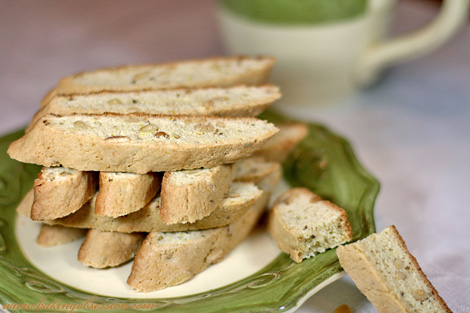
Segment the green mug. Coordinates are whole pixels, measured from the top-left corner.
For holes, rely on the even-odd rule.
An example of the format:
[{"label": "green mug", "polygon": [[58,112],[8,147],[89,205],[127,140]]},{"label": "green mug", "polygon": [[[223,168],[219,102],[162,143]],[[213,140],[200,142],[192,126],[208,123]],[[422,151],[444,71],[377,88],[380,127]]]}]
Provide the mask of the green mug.
[{"label": "green mug", "polygon": [[251,20],[268,23],[290,25],[303,25],[327,23],[353,18],[362,14],[366,11],[368,0],[220,0],[220,5],[227,10]]},{"label": "green mug", "polygon": [[466,20],[470,0],[445,0],[438,14],[431,23],[413,33],[390,39],[388,37],[389,24],[393,20],[394,8],[398,0],[219,0],[218,15],[226,51],[231,54],[260,55],[274,56],[276,60],[270,80],[281,87],[283,98],[274,104],[281,110],[289,107],[347,103],[347,99],[363,87],[376,81],[383,69],[387,66],[421,56],[441,45],[452,36]]}]

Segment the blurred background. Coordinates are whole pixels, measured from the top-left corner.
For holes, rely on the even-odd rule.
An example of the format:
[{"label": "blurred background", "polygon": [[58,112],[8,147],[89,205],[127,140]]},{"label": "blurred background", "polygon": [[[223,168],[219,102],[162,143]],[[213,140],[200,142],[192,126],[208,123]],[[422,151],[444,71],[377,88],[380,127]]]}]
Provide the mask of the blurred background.
[{"label": "blurred background", "polygon": [[[382,185],[375,212],[378,231],[391,224],[396,225],[423,269],[452,310],[459,312],[470,312],[470,270],[468,266],[470,261],[468,191],[470,144],[470,26],[468,22],[453,38],[442,47],[418,60],[392,67],[378,83],[363,92],[353,105],[341,108],[316,109],[308,118],[322,123],[347,138],[352,144],[362,164],[379,179]],[[31,120],[43,96],[56,85],[61,77],[85,70],[128,64],[154,63],[184,59],[202,58],[225,54],[215,14],[217,4],[215,0],[140,0],[136,1],[116,0],[88,0],[74,1],[52,0],[0,0],[0,135],[25,126]],[[355,312],[376,312],[349,279],[345,278],[327,287],[306,302],[298,312],[330,312],[343,303],[349,304]],[[398,4],[396,17],[392,29],[394,36],[416,29],[432,20],[441,4],[436,0],[401,0]]]}]

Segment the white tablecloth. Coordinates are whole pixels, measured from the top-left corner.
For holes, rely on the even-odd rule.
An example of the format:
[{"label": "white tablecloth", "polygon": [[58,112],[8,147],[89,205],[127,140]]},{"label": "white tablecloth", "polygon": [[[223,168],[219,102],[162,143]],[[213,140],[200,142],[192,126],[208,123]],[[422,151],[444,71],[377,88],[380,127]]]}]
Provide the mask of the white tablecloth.
[{"label": "white tablecloth", "polygon": [[[393,68],[381,83],[361,94],[348,105],[333,108],[313,109],[307,118],[326,124],[329,128],[346,137],[352,144],[361,163],[381,181],[381,191],[377,200],[375,214],[378,231],[391,224],[395,224],[428,277],[454,312],[470,312],[470,211],[468,204],[470,173],[470,26],[467,25],[452,41],[433,53],[418,60]],[[155,1],[104,1],[18,0],[12,1],[0,0],[0,135],[19,128],[29,122],[45,93],[56,84],[61,76],[87,69],[133,63],[144,63],[203,57],[223,54],[214,14],[215,6],[212,0],[194,1],[173,0]],[[322,290],[304,303],[298,312],[331,312],[341,304],[347,304],[356,312],[375,312],[374,308],[358,290],[349,278],[345,277]],[[428,21],[436,9],[423,2],[404,1],[399,5],[396,26],[397,31],[406,30]]]}]

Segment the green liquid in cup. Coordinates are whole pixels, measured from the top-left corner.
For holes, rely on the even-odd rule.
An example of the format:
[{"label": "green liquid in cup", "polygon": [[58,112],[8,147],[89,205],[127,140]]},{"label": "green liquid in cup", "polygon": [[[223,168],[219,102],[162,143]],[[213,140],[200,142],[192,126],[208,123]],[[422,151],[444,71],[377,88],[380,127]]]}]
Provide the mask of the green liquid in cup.
[{"label": "green liquid in cup", "polygon": [[366,11],[368,0],[218,0],[223,8],[236,14],[255,21],[279,24],[315,24],[333,22],[353,18],[362,14]]}]

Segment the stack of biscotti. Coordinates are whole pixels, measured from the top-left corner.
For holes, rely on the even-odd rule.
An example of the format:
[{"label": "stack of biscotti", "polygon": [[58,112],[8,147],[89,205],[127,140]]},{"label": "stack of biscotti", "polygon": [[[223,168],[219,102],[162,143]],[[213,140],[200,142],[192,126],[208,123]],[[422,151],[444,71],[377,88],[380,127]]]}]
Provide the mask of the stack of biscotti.
[{"label": "stack of biscotti", "polygon": [[[304,135],[274,137],[278,130],[275,126],[254,117],[280,97],[278,87],[262,84],[274,61],[269,58],[213,58],[211,59],[159,65],[134,66],[83,73],[62,79],[58,86],[46,97],[23,137],[11,144],[8,152],[13,159],[45,166],[34,183],[34,187],[19,207],[19,212],[44,223],[37,241],[44,246],[64,243],[83,236],[84,232],[76,229],[88,229],[77,258],[86,265],[98,268],[117,266],[137,256],[128,283],[138,291],[151,291],[182,283],[209,265],[218,261],[244,238],[255,224],[281,175],[279,163],[267,161],[265,157],[249,158],[254,154],[266,155],[289,142],[300,140]],[[273,141],[262,151],[263,145],[273,137]],[[154,253],[164,257],[160,260],[153,257]],[[157,266],[160,272],[148,270]],[[288,125],[286,129],[303,126]]]}]

